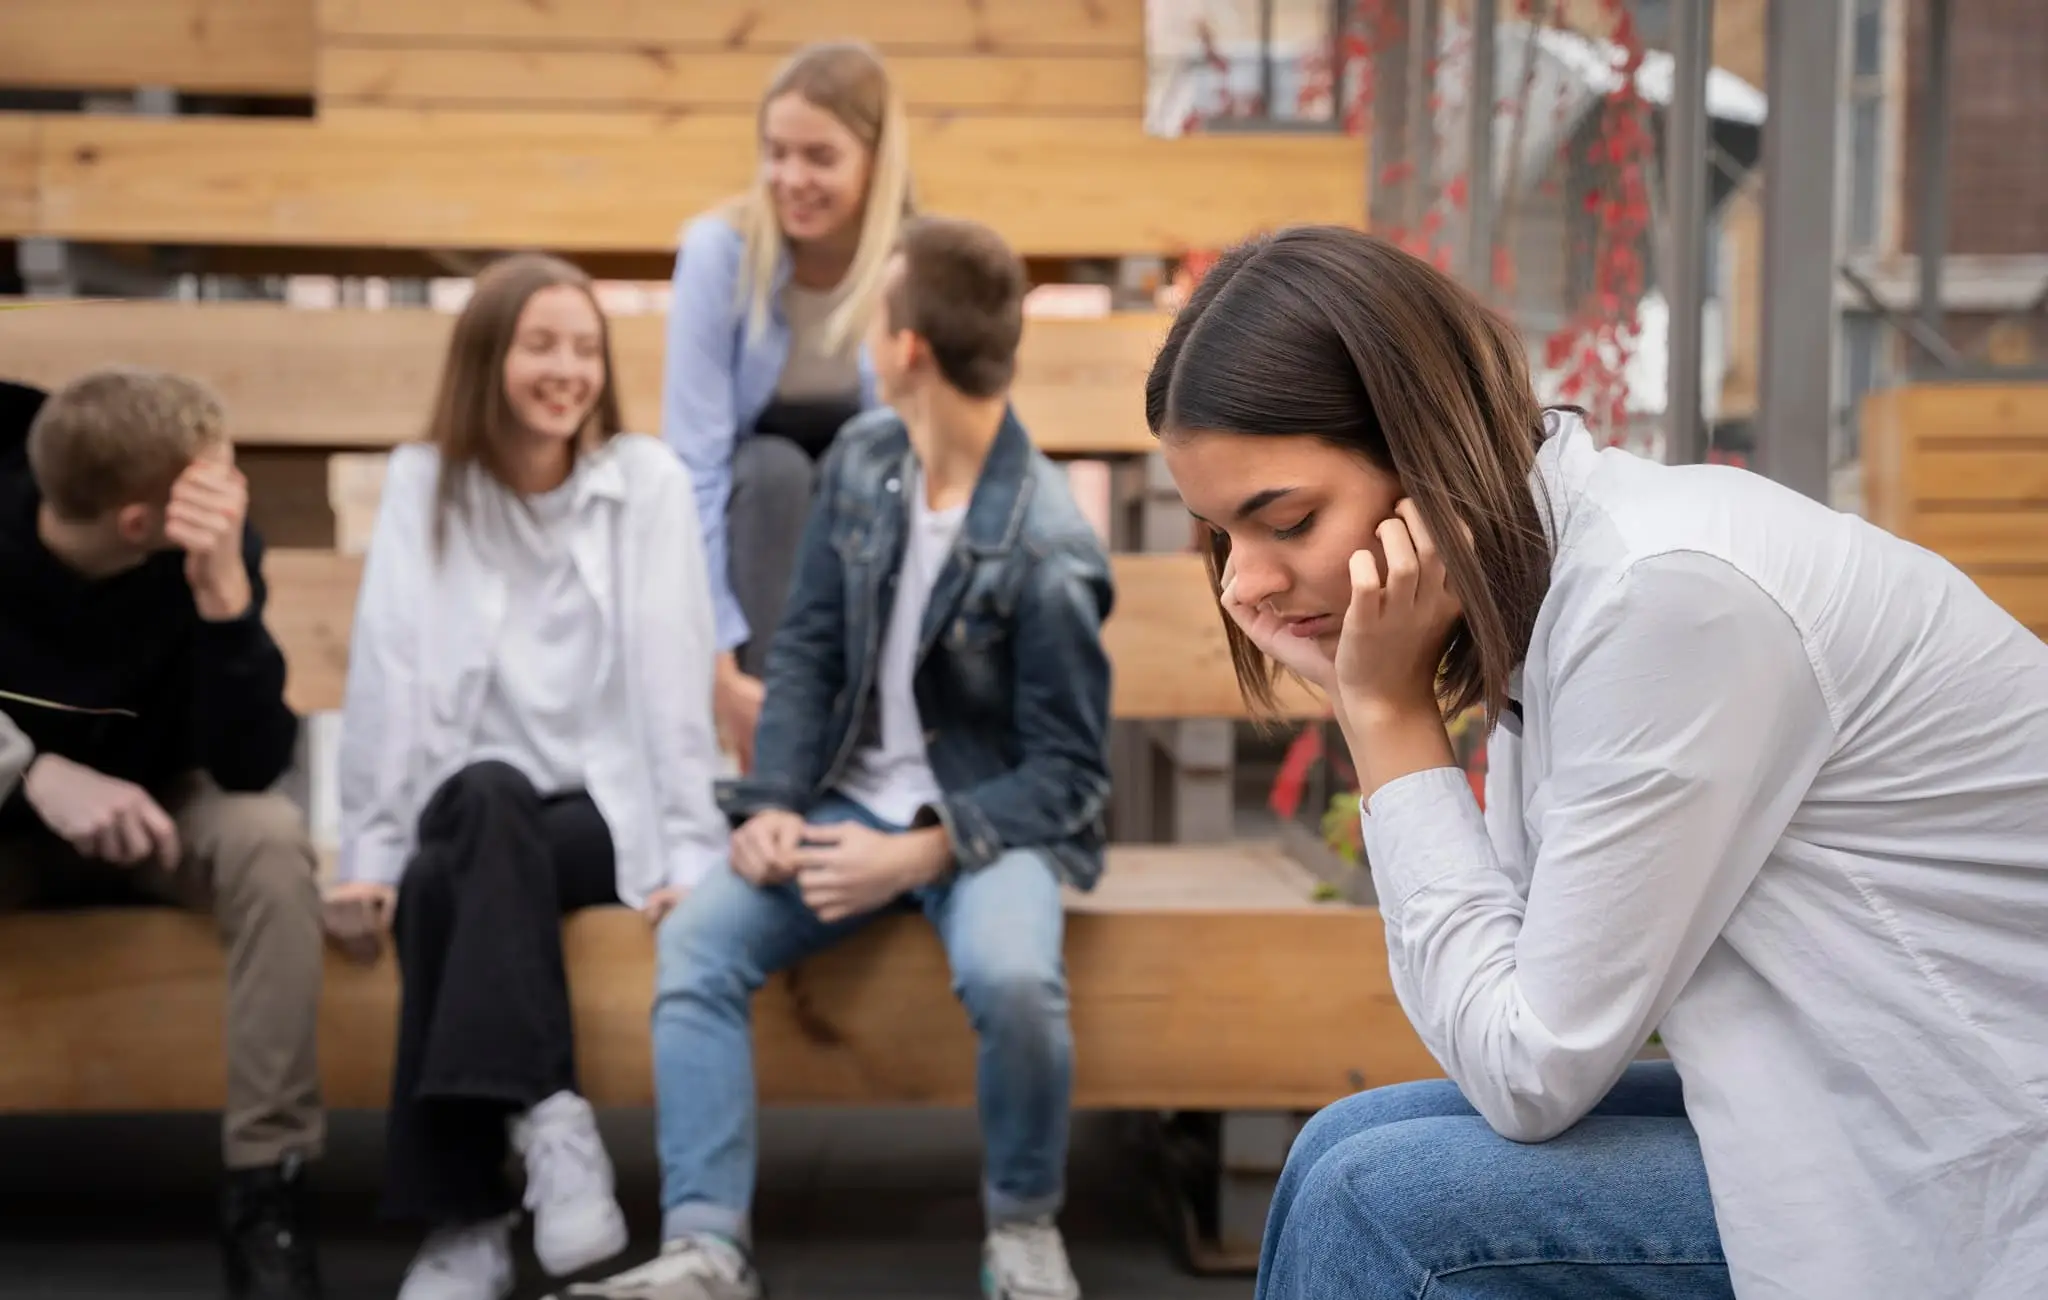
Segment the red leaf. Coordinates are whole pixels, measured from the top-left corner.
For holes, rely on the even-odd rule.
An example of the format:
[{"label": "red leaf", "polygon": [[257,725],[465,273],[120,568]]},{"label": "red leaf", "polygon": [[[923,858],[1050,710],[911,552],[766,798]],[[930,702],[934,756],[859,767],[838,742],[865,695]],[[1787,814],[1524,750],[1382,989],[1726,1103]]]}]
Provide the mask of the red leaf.
[{"label": "red leaf", "polygon": [[1298,733],[1285,752],[1269,796],[1269,808],[1278,816],[1291,820],[1297,814],[1312,767],[1323,755],[1322,728],[1316,724],[1311,724]]}]

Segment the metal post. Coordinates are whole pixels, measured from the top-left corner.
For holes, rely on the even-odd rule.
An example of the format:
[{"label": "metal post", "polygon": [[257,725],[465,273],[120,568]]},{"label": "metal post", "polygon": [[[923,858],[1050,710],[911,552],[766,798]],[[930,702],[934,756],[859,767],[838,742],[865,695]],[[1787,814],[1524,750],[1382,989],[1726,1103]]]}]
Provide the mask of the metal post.
[{"label": "metal post", "polygon": [[[1396,44],[1385,39],[1394,22],[1383,18],[1379,27],[1370,33],[1373,86],[1372,130],[1366,142],[1367,162],[1367,228],[1380,232],[1404,226],[1403,199],[1413,189],[1413,181],[1391,185],[1382,182],[1392,168],[1408,153],[1410,87],[1421,73],[1411,42],[1405,37]],[[1349,7],[1339,0],[1339,18]]]},{"label": "metal post", "polygon": [[1764,237],[1761,315],[1761,366],[1757,435],[1759,468],[1779,481],[1818,500],[1828,501],[1834,372],[1837,158],[1843,59],[1842,0],[1769,0],[1767,53],[1768,115],[1764,133]]},{"label": "metal post", "polygon": [[1672,97],[1667,124],[1667,202],[1670,231],[1669,283],[1664,294],[1668,305],[1667,454],[1674,463],[1694,463],[1705,460],[1708,438],[1702,411],[1702,347],[1706,265],[1708,120],[1705,89],[1712,58],[1712,0],[1671,0]]},{"label": "metal post", "polygon": [[[1922,95],[1918,155],[1916,234],[1918,257],[1918,317],[1926,335],[1941,338],[1944,322],[1942,272],[1947,240],[1950,114],[1950,52],[1951,0],[1929,0],[1927,11],[1926,78]],[[1932,368],[1925,353],[1916,354],[1914,372],[1925,376]]]},{"label": "metal post", "polygon": [[1494,108],[1497,97],[1497,32],[1498,0],[1471,0],[1471,68],[1468,107],[1468,218],[1466,228],[1465,268],[1468,286],[1485,295],[1493,287],[1494,181]]},{"label": "metal post", "polygon": [[1409,165],[1401,223],[1409,235],[1417,232],[1431,199],[1434,183],[1435,120],[1432,107],[1438,60],[1440,6],[1437,0],[1409,0],[1408,61],[1404,123],[1408,136],[1407,158]]},{"label": "metal post", "polygon": [[1262,119],[1269,122],[1276,119],[1273,96],[1274,82],[1274,52],[1273,45],[1275,0],[1260,0],[1260,25],[1259,112]]}]

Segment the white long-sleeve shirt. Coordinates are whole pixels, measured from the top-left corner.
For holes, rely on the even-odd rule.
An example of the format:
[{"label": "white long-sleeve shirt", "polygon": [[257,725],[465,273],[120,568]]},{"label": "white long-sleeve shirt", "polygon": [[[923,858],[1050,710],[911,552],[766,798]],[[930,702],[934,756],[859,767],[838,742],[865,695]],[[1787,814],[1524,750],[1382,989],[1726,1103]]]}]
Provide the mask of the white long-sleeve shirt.
[{"label": "white long-sleeve shirt", "polygon": [[1485,814],[1459,772],[1442,768],[1395,780],[1372,795],[1363,834],[1385,918],[1395,989],[1426,1045],[1497,1131],[1540,1142],[1580,1120],[1660,1026],[1700,1139],[1735,1291],[1744,1300],[2017,1300],[2048,1295],[2048,648],[1939,557],[1740,470],[1662,465],[1595,447],[1573,418],[1555,415],[1534,476],[1556,547],[1551,577],[1511,712],[1491,738]]},{"label": "white long-sleeve shirt", "polygon": [[[573,758],[613,840],[619,898],[635,907],[664,886],[688,887],[725,863],[729,832],[713,798],[719,762],[711,716],[715,631],[689,473],[661,442],[643,435],[620,434],[587,456],[576,472],[562,525],[578,585],[589,593],[600,632],[585,641],[590,686]],[[432,447],[409,444],[391,455],[357,605],[343,713],[340,762],[341,846],[338,879],[397,883],[416,844],[416,822],[428,799],[449,775],[492,754],[478,750],[497,730],[486,721],[486,702],[498,672],[516,575],[493,544],[504,540],[489,524],[492,485],[476,467],[468,467],[438,555],[433,538],[440,459]]]}]

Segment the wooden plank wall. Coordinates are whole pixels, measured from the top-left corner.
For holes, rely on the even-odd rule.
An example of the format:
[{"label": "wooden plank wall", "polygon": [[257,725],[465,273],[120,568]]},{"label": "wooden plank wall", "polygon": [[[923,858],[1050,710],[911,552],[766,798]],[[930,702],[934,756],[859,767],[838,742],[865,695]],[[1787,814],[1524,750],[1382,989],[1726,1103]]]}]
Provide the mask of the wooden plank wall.
[{"label": "wooden plank wall", "polygon": [[0,86],[78,90],[123,90],[145,85],[166,86],[183,91],[305,96],[311,93],[314,80],[314,10],[312,0],[5,0],[0,5]]},{"label": "wooden plank wall", "polygon": [[[246,446],[317,448],[384,448],[418,436],[429,409],[454,318],[428,309],[302,310],[256,303],[66,302],[0,311],[0,377],[54,387],[102,363],[122,362],[184,372],[210,383],[228,405],[238,441]],[[1155,447],[1143,417],[1143,382],[1168,322],[1164,315],[1128,314],[1096,319],[1032,319],[1026,328],[1014,401],[1041,448],[1056,456],[1148,454]],[[658,432],[664,317],[622,316],[612,319],[614,358],[628,426]]]},{"label": "wooden plank wall", "polygon": [[[853,35],[876,41],[900,70],[913,112],[913,157],[924,206],[991,222],[1028,256],[1096,256],[1220,247],[1258,229],[1299,222],[1363,220],[1365,163],[1360,142],[1335,135],[1237,135],[1155,140],[1142,132],[1144,64],[1142,0],[719,0],[656,4],[617,0],[444,0],[324,0],[311,18],[319,111],[316,120],[62,115],[11,122],[0,142],[0,233],[115,242],[444,249],[540,246],[595,253],[669,250],[683,220],[745,186],[754,168],[755,98],[780,58],[806,40]],[[150,0],[152,9],[204,27],[219,6],[275,26],[273,71],[233,75],[282,89],[301,44],[274,7],[315,0]],[[181,77],[179,59],[141,38],[111,43],[100,77]],[[26,11],[42,30],[57,0],[33,0]]]},{"label": "wooden plank wall", "polygon": [[30,229],[38,223],[40,207],[36,173],[41,147],[40,118],[0,114],[0,232]]},{"label": "wooden plank wall", "polygon": [[917,115],[1000,114],[1140,118],[1145,84],[1143,5],[1129,0],[1002,0],[973,4],[926,0],[700,0],[687,4],[650,5],[591,0],[544,6],[521,0],[425,5],[408,0],[321,0],[317,88],[323,108],[344,105],[472,107],[550,111],[681,110],[752,114],[761,92],[786,54],[807,41],[852,36],[883,47],[905,99]]},{"label": "wooden plank wall", "polygon": [[1867,514],[1874,522],[1951,560],[2025,625],[2048,637],[2048,383],[1918,383],[1878,393],[1866,399],[1863,416]]}]

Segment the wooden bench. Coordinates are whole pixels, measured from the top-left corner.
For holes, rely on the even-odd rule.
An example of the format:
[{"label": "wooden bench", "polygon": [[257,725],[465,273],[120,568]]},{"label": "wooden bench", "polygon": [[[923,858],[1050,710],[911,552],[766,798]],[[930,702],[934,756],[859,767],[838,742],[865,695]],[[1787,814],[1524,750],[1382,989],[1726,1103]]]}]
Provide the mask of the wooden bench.
[{"label": "wooden bench", "polygon": [[[1267,1192],[1299,1115],[1364,1087],[1440,1074],[1393,996],[1378,910],[1338,901],[1329,885],[1272,843],[1113,846],[1104,882],[1091,894],[1069,893],[1066,959],[1076,1043],[1076,1105],[1158,1112],[1225,1112],[1200,1144],[1163,1149],[1200,1152],[1186,1247],[1198,1265],[1240,1269],[1252,1258]],[[222,1101],[222,957],[210,921],[167,910],[0,916],[0,1112],[210,1110]],[[755,1028],[762,1099],[772,1104],[970,1104],[975,1090],[973,1041],[930,928],[908,916],[887,918],[842,947],[772,981],[756,1001]],[[1238,718],[1243,712],[1199,559],[1184,554],[1114,556],[1120,602],[1104,633],[1115,671],[1114,710],[1120,719]],[[653,984],[653,942],[639,917],[616,907],[575,916],[564,927],[584,1088],[600,1104],[648,1104],[652,1095],[648,1026]],[[303,711],[331,710],[340,704],[360,561],[333,553],[280,550],[269,556],[270,626],[289,656],[289,697]],[[398,999],[393,961],[364,968],[330,956],[321,1011],[322,1076],[331,1106],[377,1107],[388,1090]],[[1285,697],[1293,713],[1315,714],[1318,702],[1304,690]]]},{"label": "wooden bench", "polygon": [[[1375,911],[1313,900],[1316,879],[1272,845],[1117,848],[1100,889],[1070,898],[1067,947],[1080,1107],[1168,1110],[1294,1110],[1315,1108],[1361,1086],[1436,1074],[1389,990],[1383,934]],[[211,1110],[224,1098],[221,1014],[224,963],[210,920],[166,910],[23,914],[0,919],[0,1112]],[[974,1044],[929,926],[909,916],[892,919],[770,984],[755,1006],[761,1096],[770,1104],[972,1104]],[[565,929],[584,1089],[600,1104],[651,1104],[648,1016],[653,992],[653,944],[643,921],[618,907],[572,917]],[[365,968],[331,957],[321,1011],[321,1070],[330,1106],[380,1108],[388,1098],[398,998],[394,962]]]},{"label": "wooden bench", "polygon": [[1865,400],[1862,423],[1867,518],[1903,537],[1943,555],[1968,573],[1990,596],[2037,633],[2048,637],[2048,382],[1960,381],[1916,383],[1874,393]]}]

